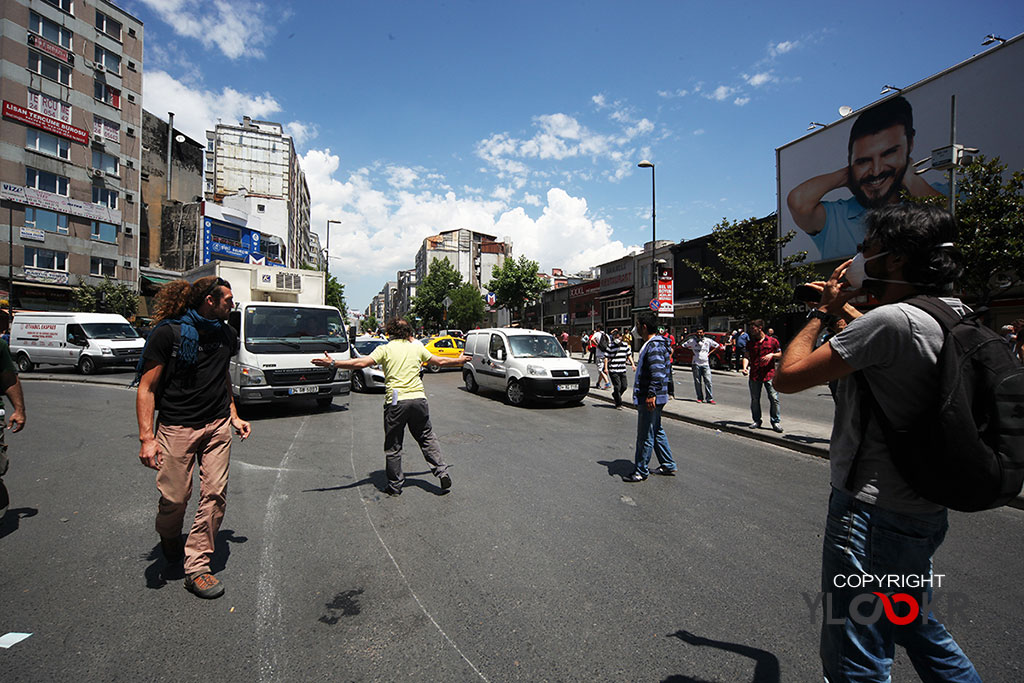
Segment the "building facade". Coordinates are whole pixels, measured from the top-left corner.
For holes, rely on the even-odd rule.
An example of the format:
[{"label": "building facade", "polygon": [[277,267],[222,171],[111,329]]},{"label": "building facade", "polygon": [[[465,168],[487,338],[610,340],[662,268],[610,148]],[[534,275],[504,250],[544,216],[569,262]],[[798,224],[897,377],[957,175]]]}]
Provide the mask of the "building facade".
[{"label": "building facade", "polygon": [[9,238],[9,249],[0,250],[0,277],[13,307],[46,310],[69,310],[75,285],[100,283],[105,277],[136,288],[139,274],[139,224],[142,109],[143,25],[139,20],[106,0],[4,0],[0,7],[0,92],[4,103],[0,125],[0,224]]},{"label": "building facade", "polygon": [[493,269],[504,263],[505,259],[511,257],[511,242],[498,242],[495,237],[466,229],[458,229],[443,232],[425,239],[416,255],[415,266],[417,282],[422,282],[429,272],[430,264],[441,257],[448,260],[451,266],[461,274],[464,282],[474,285],[484,294],[486,283],[490,281]]},{"label": "building facade", "polygon": [[411,311],[412,303],[417,291],[416,269],[397,271],[397,297],[395,313],[396,317],[404,317]]},{"label": "building facade", "polygon": [[263,233],[280,237],[284,245],[283,264],[293,268],[316,264],[319,255],[312,253],[310,243],[310,200],[308,186],[290,136],[284,134],[282,124],[243,117],[243,121],[237,125],[218,124],[214,131],[207,131],[205,196],[207,200],[221,202],[232,196],[234,204],[245,203],[241,209],[252,215],[260,216]]}]

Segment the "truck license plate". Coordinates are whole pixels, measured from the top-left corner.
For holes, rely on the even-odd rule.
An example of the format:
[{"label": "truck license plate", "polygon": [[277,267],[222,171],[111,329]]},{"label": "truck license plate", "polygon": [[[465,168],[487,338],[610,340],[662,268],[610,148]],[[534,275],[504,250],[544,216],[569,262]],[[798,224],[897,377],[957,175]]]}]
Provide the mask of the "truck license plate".
[{"label": "truck license plate", "polygon": [[556,386],[556,391],[574,391],[579,389],[579,384],[560,384]]},{"label": "truck license plate", "polygon": [[310,385],[306,386],[301,386],[293,387],[289,388],[289,395],[301,394],[316,393],[319,391],[318,386],[314,385]]}]

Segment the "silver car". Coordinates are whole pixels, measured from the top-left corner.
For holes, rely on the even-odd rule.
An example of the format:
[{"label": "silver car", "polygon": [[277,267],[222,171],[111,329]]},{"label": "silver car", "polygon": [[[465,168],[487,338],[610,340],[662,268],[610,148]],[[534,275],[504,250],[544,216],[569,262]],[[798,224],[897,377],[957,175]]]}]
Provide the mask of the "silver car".
[{"label": "silver car", "polygon": [[[379,366],[373,365],[352,371],[352,390],[356,392],[363,392],[374,389],[385,389],[384,373]],[[387,343],[387,340],[374,337],[357,337],[351,348],[351,354],[353,358],[357,358],[369,355],[376,347]]]}]

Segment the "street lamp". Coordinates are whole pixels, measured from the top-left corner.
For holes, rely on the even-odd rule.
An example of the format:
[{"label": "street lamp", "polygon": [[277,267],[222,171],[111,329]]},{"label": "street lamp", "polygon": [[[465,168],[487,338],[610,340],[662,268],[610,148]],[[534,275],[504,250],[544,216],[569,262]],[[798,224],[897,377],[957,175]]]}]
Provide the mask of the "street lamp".
[{"label": "street lamp", "polygon": [[812,121],[809,125],[808,124],[807,130],[813,130],[817,127],[826,128],[826,124],[824,124]]},{"label": "street lamp", "polygon": [[983,47],[989,45],[995,42],[999,42],[1000,46],[1006,42],[1006,39],[1000,37],[993,34],[988,34],[985,38],[982,43]]},{"label": "street lamp", "polygon": [[899,93],[902,92],[902,89],[892,85],[883,85],[882,90],[881,88],[880,94],[884,95],[890,92],[895,92]]},{"label": "street lamp", "polygon": [[656,204],[655,199],[655,165],[647,160],[643,160],[637,164],[639,168],[651,168],[652,178],[652,264],[651,268],[652,290],[652,300],[657,298],[657,277],[655,273],[655,264],[654,264],[656,249],[656,217],[655,208]]},{"label": "street lamp", "polygon": [[332,223],[337,224],[342,224],[343,222],[339,220],[329,219],[327,220],[326,239],[326,244],[325,248],[326,254],[326,270],[329,274],[329,264],[330,254],[329,250],[330,234],[330,227]]}]

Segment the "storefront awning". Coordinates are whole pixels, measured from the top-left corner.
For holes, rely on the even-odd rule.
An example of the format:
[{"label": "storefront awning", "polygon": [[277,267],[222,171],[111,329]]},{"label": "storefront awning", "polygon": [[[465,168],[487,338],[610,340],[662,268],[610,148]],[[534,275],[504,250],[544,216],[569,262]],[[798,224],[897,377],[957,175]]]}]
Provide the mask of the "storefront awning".
[{"label": "storefront awning", "polygon": [[628,288],[621,291],[615,293],[602,295],[595,297],[597,300],[601,301],[616,298],[623,297],[631,294],[634,288]]}]

